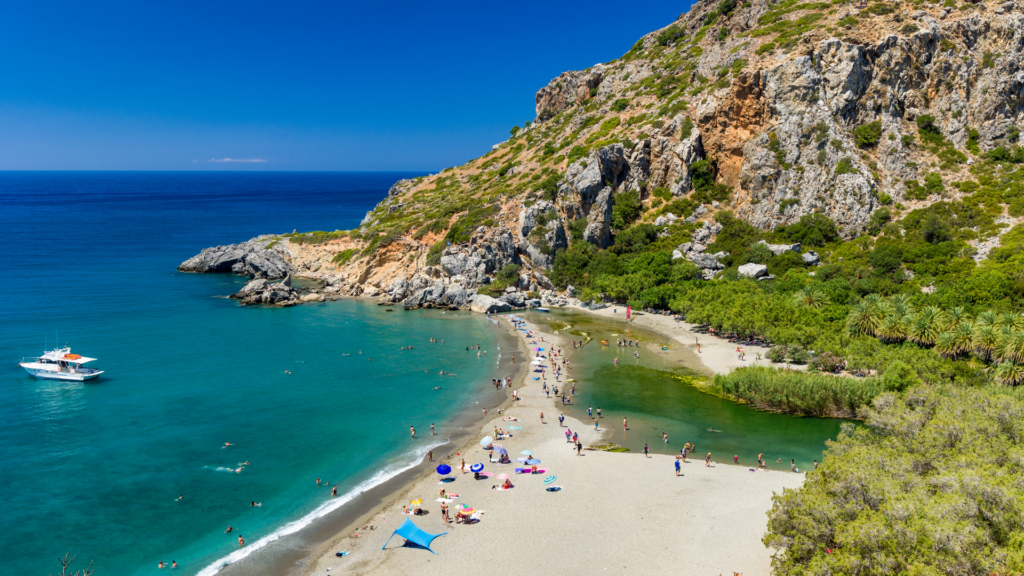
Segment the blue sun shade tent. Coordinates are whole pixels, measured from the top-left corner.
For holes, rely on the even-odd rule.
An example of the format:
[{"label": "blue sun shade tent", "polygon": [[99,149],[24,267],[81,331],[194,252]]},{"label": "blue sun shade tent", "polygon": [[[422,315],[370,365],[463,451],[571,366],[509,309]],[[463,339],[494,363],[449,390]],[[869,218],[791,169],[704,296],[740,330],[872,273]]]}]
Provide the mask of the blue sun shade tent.
[{"label": "blue sun shade tent", "polygon": [[401,526],[395,531],[382,548],[382,551],[396,534],[397,535],[436,554],[430,547],[431,542],[436,538],[447,533],[437,534],[431,534],[424,531],[416,525],[407,517]]}]

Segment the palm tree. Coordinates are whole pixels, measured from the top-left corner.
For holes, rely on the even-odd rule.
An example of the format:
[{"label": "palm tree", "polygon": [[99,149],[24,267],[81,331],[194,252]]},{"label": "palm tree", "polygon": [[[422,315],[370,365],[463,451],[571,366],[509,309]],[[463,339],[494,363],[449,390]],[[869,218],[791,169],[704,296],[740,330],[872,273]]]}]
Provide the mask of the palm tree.
[{"label": "palm tree", "polygon": [[875,335],[878,324],[876,316],[877,312],[876,308],[865,299],[852,307],[847,319],[847,330],[849,334],[854,336],[863,334],[866,335]]},{"label": "palm tree", "polygon": [[810,284],[795,294],[795,300],[797,304],[815,309],[828,304],[828,299],[824,292],[819,287],[814,284]]},{"label": "palm tree", "polygon": [[996,356],[1000,362],[1012,362],[1016,364],[1024,364],[1024,332],[1004,329],[1001,333],[994,351]]},{"label": "palm tree", "polygon": [[956,341],[952,332],[943,332],[937,337],[935,345],[935,350],[944,357],[949,358],[954,358],[957,354],[957,350]]},{"label": "palm tree", "polygon": [[996,380],[1005,385],[1016,385],[1024,381],[1024,366],[1010,362],[1003,362],[996,367],[995,372],[995,376]]},{"label": "palm tree", "polygon": [[900,342],[906,339],[908,331],[907,317],[893,313],[885,318],[877,330],[877,335],[883,340],[890,343]]},{"label": "palm tree", "polygon": [[1004,312],[999,314],[996,321],[996,326],[1001,328],[1003,327],[1014,328],[1014,324],[1016,320],[1017,315],[1011,312]]},{"label": "palm tree", "polygon": [[978,316],[973,337],[973,348],[978,357],[985,361],[989,361],[996,346],[999,340],[999,331],[990,323],[983,323],[984,312]]},{"label": "palm tree", "polygon": [[987,310],[981,313],[975,318],[976,327],[990,326],[995,327],[998,317],[992,310]]},{"label": "palm tree", "polygon": [[963,321],[954,329],[953,334],[957,355],[965,355],[970,353],[973,347],[974,324],[970,321]]},{"label": "palm tree", "polygon": [[955,307],[946,312],[946,330],[954,330],[962,321],[971,319],[969,315],[963,307]]},{"label": "palm tree", "polygon": [[911,340],[921,346],[933,346],[940,332],[940,327],[945,320],[942,318],[941,311],[937,308],[933,306],[924,309],[915,317],[909,328],[909,335]]}]

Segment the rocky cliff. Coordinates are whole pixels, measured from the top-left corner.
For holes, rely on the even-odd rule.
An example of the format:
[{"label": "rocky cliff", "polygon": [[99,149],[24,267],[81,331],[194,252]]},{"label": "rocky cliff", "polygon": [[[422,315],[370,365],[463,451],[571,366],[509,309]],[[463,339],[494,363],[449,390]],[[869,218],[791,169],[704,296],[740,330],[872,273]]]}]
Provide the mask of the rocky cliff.
[{"label": "rocky cliff", "polygon": [[[581,71],[564,72],[536,93],[536,121],[513,129],[511,138],[475,160],[424,178],[399,181],[356,230],[284,235],[206,251],[182,265],[182,270],[223,271],[276,278],[291,274],[321,279],[326,295],[365,295],[408,306],[469,307],[476,291],[522,304],[534,296],[558,303],[549,272],[557,252],[579,241],[608,249],[629,225],[651,224],[676,259],[691,260],[710,279],[721,272],[724,253],[706,253],[721,228],[715,215],[726,210],[763,231],[790,224],[811,213],[828,216],[846,239],[865,234],[875,212],[885,205],[886,217],[897,220],[917,208],[962,197],[969,187],[944,185],[975,179],[969,167],[989,150],[1018,142],[1024,101],[1024,17],[1017,2],[872,3],[715,0],[699,2],[672,23],[639,39],[622,58]],[[974,241],[984,250],[998,244],[998,229]],[[818,255],[803,254],[806,263],[817,264]]]}]

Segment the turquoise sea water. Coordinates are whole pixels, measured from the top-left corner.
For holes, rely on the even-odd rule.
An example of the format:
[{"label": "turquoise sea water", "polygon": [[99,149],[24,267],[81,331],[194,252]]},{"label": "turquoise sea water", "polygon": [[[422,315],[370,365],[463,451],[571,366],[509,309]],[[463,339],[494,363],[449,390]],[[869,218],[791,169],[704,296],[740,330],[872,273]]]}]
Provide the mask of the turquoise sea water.
[{"label": "turquoise sea water", "polygon": [[[402,174],[288,174],[0,173],[0,225],[8,242],[0,266],[6,288],[0,310],[0,485],[3,496],[0,548],[4,574],[46,574],[56,571],[54,558],[67,552],[96,561],[97,575],[153,574],[159,561],[177,560],[182,574],[198,574],[237,549],[238,533],[249,545],[331,505],[330,488],[316,486],[315,479],[340,485],[336,502],[412,464],[442,441],[455,414],[491,394],[487,379],[497,376],[496,332],[484,318],[464,313],[385,311],[369,302],[349,300],[283,309],[243,308],[223,297],[239,289],[244,278],[177,273],[176,265],[205,246],[241,241],[262,233],[352,228]],[[77,353],[99,358],[95,365],[108,373],[87,385],[33,380],[15,365],[21,356],[36,356],[59,340]],[[478,342],[490,355],[479,358],[464,347]],[[415,426],[421,439],[410,440],[409,425]],[[430,344],[429,337],[444,338],[446,344]],[[428,436],[433,421],[440,435]],[[457,376],[439,377],[442,368]]]},{"label": "turquoise sea water", "polygon": [[[842,420],[802,417],[757,411],[747,406],[707,394],[673,377],[679,370],[679,364],[669,361],[647,348],[617,347],[616,340],[640,337],[646,342],[663,343],[665,339],[651,332],[631,326],[628,333],[624,322],[601,319],[579,312],[554,311],[545,318],[537,313],[526,314],[530,319],[571,325],[570,332],[586,332],[593,340],[572,355],[573,375],[579,382],[573,405],[566,409],[584,422],[592,423],[587,414],[587,406],[602,410],[601,428],[612,431],[611,442],[637,452],[647,443],[653,452],[678,454],[686,442],[696,443],[697,449],[691,457],[700,460],[710,451],[715,462],[733,463],[733,457],[738,455],[741,466],[756,467],[758,454],[763,454],[768,469],[788,471],[792,459],[799,470],[812,469],[814,460],[821,462],[826,440],[837,438]],[[629,430],[623,432],[623,418],[628,418]],[[662,432],[667,433],[669,442],[663,442]],[[609,346],[600,346],[600,340],[608,340]],[[582,340],[582,336],[570,335],[570,339]]]}]

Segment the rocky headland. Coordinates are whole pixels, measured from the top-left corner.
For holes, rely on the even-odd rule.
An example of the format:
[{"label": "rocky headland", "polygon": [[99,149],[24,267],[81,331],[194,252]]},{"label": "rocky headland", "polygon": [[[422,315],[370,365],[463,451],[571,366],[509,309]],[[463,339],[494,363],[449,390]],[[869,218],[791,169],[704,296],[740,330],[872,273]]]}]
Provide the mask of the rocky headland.
[{"label": "rocky headland", "polygon": [[[255,281],[236,295],[242,303],[296,303],[305,298],[266,281],[301,275],[321,283],[309,300],[347,296],[373,297],[383,304],[487,311],[531,306],[600,305],[604,294],[583,293],[552,278],[557,256],[583,242],[599,251],[620,249],[626,234],[645,235],[644,241],[695,267],[697,276],[710,280],[725,273],[730,252],[708,249],[718,241],[724,218],[739,219],[760,230],[771,230],[817,214],[829,217],[845,240],[879,234],[880,227],[936,203],[955,201],[971,193],[975,162],[994,149],[1018,143],[1024,98],[1024,14],[1019,3],[992,1],[962,4],[907,3],[781,2],[700,1],[670,24],[639,39],[621,58],[580,71],[565,72],[535,93],[536,118],[479,158],[429,176],[397,182],[355,230],[267,235],[235,245],[210,248],[178,266],[180,271],[244,273]],[[979,227],[974,240],[980,262],[1018,218],[1004,207],[997,227]],[[764,244],[774,256],[793,251],[809,267],[829,258],[795,244]],[[733,266],[740,277],[771,278],[763,263]]]}]

